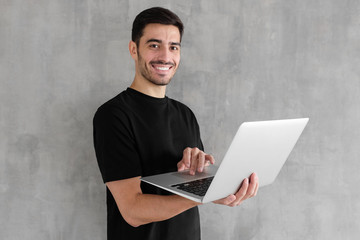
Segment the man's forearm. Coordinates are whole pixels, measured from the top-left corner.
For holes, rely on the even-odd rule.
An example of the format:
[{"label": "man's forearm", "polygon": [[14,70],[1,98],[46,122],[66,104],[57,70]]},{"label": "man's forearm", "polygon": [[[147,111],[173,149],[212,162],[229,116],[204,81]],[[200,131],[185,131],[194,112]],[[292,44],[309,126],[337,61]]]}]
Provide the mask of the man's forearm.
[{"label": "man's forearm", "polygon": [[160,195],[144,194],[140,193],[136,195],[135,200],[128,209],[121,209],[123,216],[127,222],[131,225],[135,227],[152,222],[162,221],[173,217],[187,210],[201,204],[176,195],[172,195],[166,196]]},{"label": "man's forearm", "polygon": [[115,181],[106,183],[115,200],[119,210],[126,222],[135,227],[152,222],[161,221],[171,218],[191,208],[201,204],[176,195],[169,195],[165,196],[163,195],[143,194],[140,185],[140,176],[133,178]]}]

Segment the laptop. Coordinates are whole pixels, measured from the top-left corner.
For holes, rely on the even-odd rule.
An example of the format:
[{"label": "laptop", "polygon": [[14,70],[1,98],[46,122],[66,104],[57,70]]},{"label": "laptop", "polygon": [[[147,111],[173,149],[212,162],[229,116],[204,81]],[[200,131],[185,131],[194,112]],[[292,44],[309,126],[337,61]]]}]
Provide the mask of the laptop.
[{"label": "laptop", "polygon": [[267,121],[245,122],[241,124],[226,153],[219,166],[211,166],[204,168],[203,172],[190,175],[188,170],[177,172],[173,172],[144,177],[140,180],[181,196],[197,202],[205,203],[217,200],[228,196],[228,195],[236,193],[243,180],[248,177],[254,172],[259,176],[259,187],[265,186],[273,183],[308,122],[310,118],[300,118],[298,119],[275,120]]}]

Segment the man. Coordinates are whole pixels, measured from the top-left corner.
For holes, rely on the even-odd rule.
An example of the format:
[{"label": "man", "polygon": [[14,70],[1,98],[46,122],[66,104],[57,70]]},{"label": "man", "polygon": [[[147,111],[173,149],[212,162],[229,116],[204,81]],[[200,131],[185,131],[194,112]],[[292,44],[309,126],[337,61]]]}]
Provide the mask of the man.
[{"label": "man", "polygon": [[[183,32],[183,25],[179,17],[167,9],[159,8],[151,8],[140,13],[134,20],[132,32],[132,40],[129,44],[129,51],[135,63],[135,77],[130,87],[100,107],[94,116],[94,142],[98,164],[107,189],[108,239],[139,239],[143,240],[176,239],[200,239],[200,228],[198,208],[198,203],[149,185],[140,181],[140,177],[179,170],[189,169],[192,175],[202,171],[206,165],[215,163],[213,157],[203,152],[203,145],[201,141],[199,127],[195,117],[191,110],[183,104],[165,96],[166,87],[174,75],[180,63],[181,40]],[[237,193],[214,202],[230,206],[237,206],[244,200],[256,195],[258,187],[258,180],[256,174],[252,174],[250,179],[245,179]]]}]

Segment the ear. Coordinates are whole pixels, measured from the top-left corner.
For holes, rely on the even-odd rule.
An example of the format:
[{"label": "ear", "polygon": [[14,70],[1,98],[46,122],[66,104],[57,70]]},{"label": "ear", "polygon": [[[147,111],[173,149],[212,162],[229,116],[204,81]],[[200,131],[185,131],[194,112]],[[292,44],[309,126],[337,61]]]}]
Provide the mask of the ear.
[{"label": "ear", "polygon": [[129,43],[129,50],[130,54],[134,60],[137,60],[137,47],[135,42],[131,41]]}]

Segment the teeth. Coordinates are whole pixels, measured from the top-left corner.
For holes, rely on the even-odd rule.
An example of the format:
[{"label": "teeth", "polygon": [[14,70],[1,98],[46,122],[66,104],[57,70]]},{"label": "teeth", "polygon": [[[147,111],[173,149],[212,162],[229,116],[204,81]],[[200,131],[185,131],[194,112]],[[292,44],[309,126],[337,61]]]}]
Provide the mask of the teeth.
[{"label": "teeth", "polygon": [[156,67],[156,69],[166,71],[164,70],[169,70],[170,67]]}]

